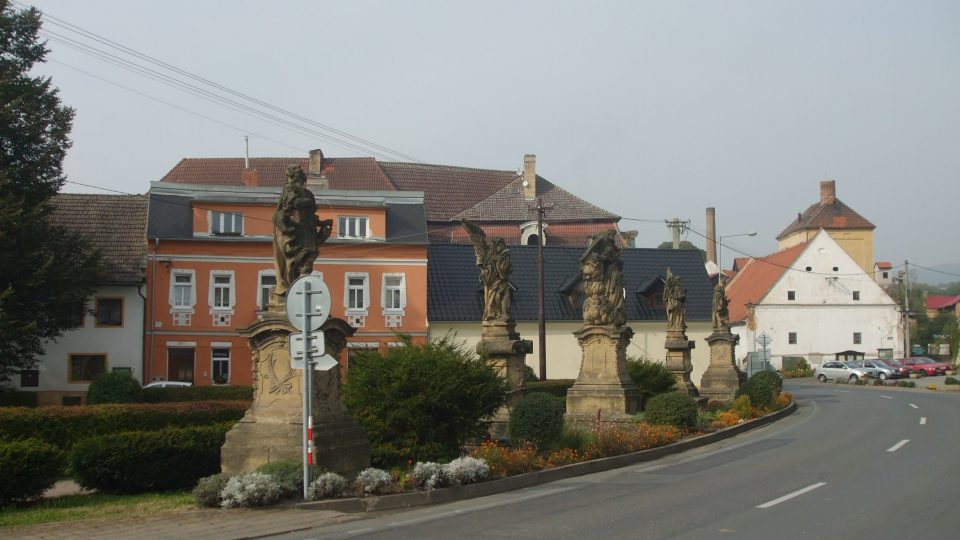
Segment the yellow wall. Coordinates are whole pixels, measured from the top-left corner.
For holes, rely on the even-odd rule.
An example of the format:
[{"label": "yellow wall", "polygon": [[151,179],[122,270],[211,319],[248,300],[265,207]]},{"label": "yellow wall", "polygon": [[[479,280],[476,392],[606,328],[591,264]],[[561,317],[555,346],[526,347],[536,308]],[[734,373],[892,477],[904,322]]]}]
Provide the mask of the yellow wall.
[{"label": "yellow wall", "polygon": [[[836,230],[826,230],[830,237],[840,245],[858,264],[865,273],[873,274],[874,258],[874,244],[873,229],[838,229]],[[812,239],[820,231],[811,229],[798,231],[786,237],[779,241],[779,248],[782,250]]]}]

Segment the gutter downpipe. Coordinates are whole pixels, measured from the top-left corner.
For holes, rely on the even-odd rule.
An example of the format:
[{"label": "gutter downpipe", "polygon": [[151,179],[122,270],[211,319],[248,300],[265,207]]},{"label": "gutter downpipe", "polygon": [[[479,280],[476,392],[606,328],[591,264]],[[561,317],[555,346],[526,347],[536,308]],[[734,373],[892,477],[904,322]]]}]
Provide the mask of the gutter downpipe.
[{"label": "gutter downpipe", "polygon": [[[150,303],[150,310],[149,333],[150,333],[148,358],[149,358],[148,368],[144,368],[144,384],[148,384],[150,380],[148,377],[148,370],[152,372],[152,367],[154,359],[155,331],[155,311],[156,299],[155,290],[156,274],[157,254],[160,241],[159,237],[156,238],[152,260]],[[144,360],[147,361],[147,355]]]}]

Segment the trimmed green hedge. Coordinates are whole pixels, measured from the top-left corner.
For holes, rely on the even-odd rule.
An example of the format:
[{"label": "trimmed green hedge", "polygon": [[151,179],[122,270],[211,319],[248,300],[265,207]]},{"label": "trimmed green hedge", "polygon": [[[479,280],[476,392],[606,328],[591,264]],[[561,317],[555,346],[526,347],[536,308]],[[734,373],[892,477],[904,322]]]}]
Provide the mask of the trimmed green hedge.
[{"label": "trimmed green hedge", "polygon": [[147,388],[142,391],[142,402],[147,403],[214,401],[253,401],[253,386],[230,386],[202,386],[159,388]]},{"label": "trimmed green hedge", "polygon": [[762,371],[755,374],[747,380],[747,382],[738,389],[734,396],[749,395],[752,405],[762,409],[768,408],[773,402],[776,397],[781,393],[782,385],[782,379],[776,372],[768,371]]},{"label": "trimmed green hedge", "polygon": [[88,438],[76,443],[70,454],[70,466],[75,479],[82,487],[110,493],[133,493],[194,488],[199,479],[218,472],[220,468],[220,449],[224,442],[226,433],[233,426],[232,422],[212,426],[173,428],[154,431],[138,431],[118,433]]},{"label": "trimmed green hedge", "polygon": [[30,391],[10,390],[8,391],[4,390],[0,392],[0,407],[27,407],[36,408],[38,404],[38,393]]},{"label": "trimmed green hedge", "polygon": [[697,426],[699,415],[697,403],[691,396],[682,392],[670,392],[653,396],[645,406],[643,414],[644,421],[653,425],[670,425],[682,429],[691,429]]},{"label": "trimmed green hedge", "polygon": [[116,404],[79,407],[46,407],[34,409],[12,408],[0,408],[0,438],[15,440],[38,438],[66,451],[78,441],[89,437],[134,430],[145,431],[167,428],[217,424],[223,422],[235,422],[242,418],[249,405],[243,401],[208,401],[206,402],[158,404]]},{"label": "trimmed green hedge", "polygon": [[126,373],[107,372],[100,375],[89,384],[86,403],[89,405],[115,403],[139,403],[141,399],[141,383]]},{"label": "trimmed green hedge", "polygon": [[575,383],[575,379],[550,379],[543,381],[523,382],[522,391],[525,396],[537,392],[544,392],[565,399],[567,392]]},{"label": "trimmed green hedge", "polygon": [[559,439],[563,431],[565,406],[561,398],[545,392],[533,392],[525,396],[514,408],[509,418],[508,429],[511,442],[516,444],[526,442],[531,443],[541,449],[545,449]]},{"label": "trimmed green hedge", "polygon": [[64,468],[64,460],[60,451],[52,445],[37,439],[15,441],[0,441],[0,507],[15,502],[28,500],[38,497],[56,482]]}]

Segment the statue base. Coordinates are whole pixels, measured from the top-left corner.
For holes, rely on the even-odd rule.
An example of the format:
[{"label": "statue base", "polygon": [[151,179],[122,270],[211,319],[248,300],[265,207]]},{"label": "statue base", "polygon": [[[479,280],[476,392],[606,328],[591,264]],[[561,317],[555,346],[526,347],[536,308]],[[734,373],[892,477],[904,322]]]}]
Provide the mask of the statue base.
[{"label": "statue base", "polygon": [[[258,321],[240,332],[247,337],[253,356],[254,399],[251,407],[240,421],[227,433],[225,443],[221,449],[221,470],[226,473],[251,472],[261,465],[278,460],[301,460],[303,455],[302,439],[303,419],[303,371],[291,368],[288,346],[289,335],[295,330],[281,313],[272,308],[263,314]],[[329,470],[344,472],[359,470],[369,466],[370,444],[365,431],[349,414],[339,400],[339,369],[312,372],[315,463]],[[354,330],[341,319],[328,319],[321,328],[324,333],[328,353],[336,357]]]},{"label": "statue base", "polygon": [[739,338],[725,329],[716,330],[709,336],[705,338],[710,347],[710,364],[702,377],[700,391],[702,395],[712,400],[728,401],[733,399],[735,394],[741,383],[741,372],[735,367],[734,354],[734,348]]},{"label": "statue base", "polygon": [[627,372],[625,350],[634,332],[629,328],[609,326],[586,326],[580,331],[574,333],[583,349],[581,370],[577,380],[567,393],[567,410],[566,415],[569,422],[578,423],[585,421],[624,421],[628,415],[635,414],[641,410],[642,400],[640,389],[633,383]]},{"label": "statue base", "polygon": [[488,420],[488,432],[491,438],[497,440],[507,439],[510,413],[523,396],[523,387],[525,356],[532,352],[532,340],[520,340],[513,321],[484,321],[480,342],[475,349],[493,367],[506,382],[507,388],[507,402]]},{"label": "statue base", "polygon": [[691,350],[695,348],[695,341],[688,340],[684,331],[668,330],[665,343],[666,353],[665,367],[674,375],[677,383],[677,390],[695,397],[700,396],[699,392],[689,376],[692,372]]}]

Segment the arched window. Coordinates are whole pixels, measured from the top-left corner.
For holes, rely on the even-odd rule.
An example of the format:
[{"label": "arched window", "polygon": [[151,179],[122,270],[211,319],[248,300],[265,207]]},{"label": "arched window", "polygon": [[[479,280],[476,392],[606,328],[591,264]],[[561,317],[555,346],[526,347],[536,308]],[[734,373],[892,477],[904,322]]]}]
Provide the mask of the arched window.
[{"label": "arched window", "polygon": [[536,246],[539,238],[536,234],[532,234],[527,237],[526,244],[527,245]]},{"label": "arched window", "polygon": [[[542,237],[538,234],[537,227],[537,221],[530,221],[520,225],[521,234],[520,235],[521,245],[537,245],[537,241]],[[547,223],[543,223],[544,233],[549,226]],[[546,240],[545,235],[542,239],[543,245],[546,245]]]}]

